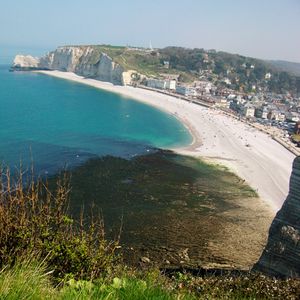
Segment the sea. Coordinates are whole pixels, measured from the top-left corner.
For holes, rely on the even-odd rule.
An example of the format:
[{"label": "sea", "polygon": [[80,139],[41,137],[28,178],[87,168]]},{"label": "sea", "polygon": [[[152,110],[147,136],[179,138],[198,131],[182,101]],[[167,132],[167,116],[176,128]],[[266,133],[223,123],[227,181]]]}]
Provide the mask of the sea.
[{"label": "sea", "polygon": [[0,64],[0,165],[9,166],[12,170],[34,166],[35,171],[40,175],[47,174],[53,174],[64,168],[70,168],[80,165],[92,158],[110,155],[125,158],[129,158],[153,152],[157,147],[166,149],[190,144],[192,140],[190,133],[175,117],[152,107],[122,96],[77,83],[32,72],[9,72],[10,65],[5,61]]}]

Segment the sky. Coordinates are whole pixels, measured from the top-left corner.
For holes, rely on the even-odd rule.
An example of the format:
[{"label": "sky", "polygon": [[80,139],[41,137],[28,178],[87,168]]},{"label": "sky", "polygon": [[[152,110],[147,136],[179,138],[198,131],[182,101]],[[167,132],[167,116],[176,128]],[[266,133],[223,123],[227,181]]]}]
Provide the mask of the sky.
[{"label": "sky", "polygon": [[153,47],[178,46],[194,48],[214,49],[264,59],[276,59],[300,62],[300,0],[171,0],[115,0],[111,1],[95,0],[0,0],[0,59],[7,58],[14,52],[22,52],[29,51],[34,55],[39,55],[48,50],[54,50],[58,45],[81,44],[100,44],[127,45],[149,47],[150,41]]}]

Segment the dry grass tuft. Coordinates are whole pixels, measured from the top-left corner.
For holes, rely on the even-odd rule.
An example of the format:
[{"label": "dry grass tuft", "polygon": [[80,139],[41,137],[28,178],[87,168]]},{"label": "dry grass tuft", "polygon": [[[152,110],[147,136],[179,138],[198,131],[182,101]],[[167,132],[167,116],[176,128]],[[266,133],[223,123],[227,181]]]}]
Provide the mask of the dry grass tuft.
[{"label": "dry grass tuft", "polygon": [[69,179],[65,173],[58,177],[55,188],[49,188],[48,184],[41,180],[34,180],[32,175],[27,181],[28,185],[23,182],[24,175],[21,171],[14,179],[7,167],[1,170],[0,177],[0,267],[14,264],[19,258],[34,254],[45,260],[48,267],[54,270],[54,277],[58,279],[73,277],[77,279],[93,278],[98,277],[101,273],[109,271],[117,257],[115,253],[119,245],[118,240],[109,242],[105,238],[104,225],[101,217],[93,214],[86,219],[83,213],[78,221],[74,219],[67,213],[70,189]]}]

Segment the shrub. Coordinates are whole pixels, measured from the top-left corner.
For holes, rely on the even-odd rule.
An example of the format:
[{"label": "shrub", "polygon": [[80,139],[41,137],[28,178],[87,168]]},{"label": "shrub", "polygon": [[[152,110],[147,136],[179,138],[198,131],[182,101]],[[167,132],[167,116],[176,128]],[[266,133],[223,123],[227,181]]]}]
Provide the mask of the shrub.
[{"label": "shrub", "polygon": [[20,172],[16,179],[12,177],[8,169],[1,171],[0,179],[0,267],[7,265],[14,265],[18,258],[27,257],[30,252],[45,260],[48,267],[54,270],[54,277],[60,279],[72,277],[81,279],[98,277],[103,272],[108,272],[118,257],[115,253],[118,246],[118,240],[109,242],[105,238],[104,225],[100,216],[85,218],[82,213],[80,219],[76,220],[69,216],[67,212],[70,188],[69,181],[65,173],[58,177],[55,188],[49,188],[48,184],[40,180],[33,180],[32,176],[28,184],[24,187],[23,179],[25,175]]}]

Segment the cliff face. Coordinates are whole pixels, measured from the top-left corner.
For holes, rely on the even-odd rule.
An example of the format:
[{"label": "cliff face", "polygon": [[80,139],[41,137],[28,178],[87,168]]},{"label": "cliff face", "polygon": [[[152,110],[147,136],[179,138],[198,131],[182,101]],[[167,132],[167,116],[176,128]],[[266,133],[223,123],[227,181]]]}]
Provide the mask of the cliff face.
[{"label": "cliff face", "polygon": [[100,52],[95,48],[87,46],[67,46],[65,47],[60,47],[41,58],[34,58],[30,56],[17,55],[14,60],[12,68],[14,69],[23,70],[33,69],[54,70],[73,72],[79,75],[93,78],[98,80],[110,82],[114,84],[123,85],[123,77],[124,69],[118,64],[113,61],[107,54]]},{"label": "cliff face", "polygon": [[288,277],[300,277],[300,157],[298,157],[294,160],[292,174],[290,180],[290,188],[288,196],[281,209],[277,214],[271,225],[267,244],[258,262],[254,265],[253,270],[261,272],[271,276]]},{"label": "cliff face", "polygon": [[26,56],[22,55],[17,55],[14,60],[13,63],[13,68],[16,69],[28,70],[33,69],[38,69],[39,67],[39,59],[31,56],[29,55]]}]

